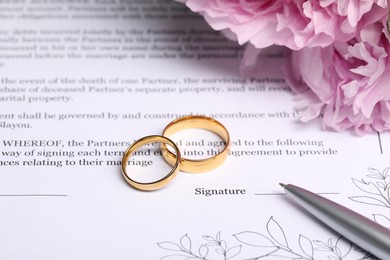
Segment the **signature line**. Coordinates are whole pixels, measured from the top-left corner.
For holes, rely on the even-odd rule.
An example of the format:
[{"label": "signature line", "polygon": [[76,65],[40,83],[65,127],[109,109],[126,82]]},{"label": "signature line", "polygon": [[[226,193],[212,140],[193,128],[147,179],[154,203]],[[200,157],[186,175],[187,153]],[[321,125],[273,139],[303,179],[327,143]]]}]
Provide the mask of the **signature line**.
[{"label": "signature line", "polygon": [[[276,195],[277,196],[282,195],[286,195],[286,193],[255,193],[254,195],[272,196]],[[315,194],[324,195],[336,195],[341,193],[335,192],[320,192],[322,193],[317,193]]]},{"label": "signature line", "polygon": [[63,194],[0,194],[0,197],[66,197],[69,195]]}]

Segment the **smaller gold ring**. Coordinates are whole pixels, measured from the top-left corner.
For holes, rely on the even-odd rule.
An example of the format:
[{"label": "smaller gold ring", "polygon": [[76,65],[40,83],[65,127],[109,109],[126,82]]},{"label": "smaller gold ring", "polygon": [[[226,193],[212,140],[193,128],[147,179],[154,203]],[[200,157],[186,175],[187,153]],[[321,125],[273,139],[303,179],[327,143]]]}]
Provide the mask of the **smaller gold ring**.
[{"label": "smaller gold ring", "polygon": [[[197,173],[209,171],[216,168],[222,164],[228,156],[230,143],[230,137],[228,132],[226,128],[219,122],[209,117],[203,116],[184,116],[173,121],[167,125],[163,131],[162,136],[169,136],[181,130],[191,128],[198,128],[210,131],[218,135],[225,142],[225,146],[223,150],[215,156],[199,160],[195,160],[182,158],[180,167],[182,171],[186,172]],[[164,159],[172,166],[177,159],[174,153],[173,153],[167,149],[166,145],[162,144],[161,147],[163,154]]]},{"label": "smaller gold ring", "polygon": [[[127,149],[124,154],[122,158],[122,163],[121,167],[123,176],[127,183],[133,187],[139,190],[150,191],[159,189],[167,185],[176,175],[180,168],[181,156],[179,149],[173,141],[166,137],[158,135],[151,135],[142,138],[136,141],[131,145]],[[173,147],[175,151],[176,155],[175,156],[176,160],[170,165],[173,166],[171,171],[165,176],[159,180],[147,183],[139,182],[134,180],[128,176],[126,168],[129,158],[136,150],[145,145],[151,143],[161,143],[165,145],[167,144]],[[162,151],[163,156],[165,151]]]}]

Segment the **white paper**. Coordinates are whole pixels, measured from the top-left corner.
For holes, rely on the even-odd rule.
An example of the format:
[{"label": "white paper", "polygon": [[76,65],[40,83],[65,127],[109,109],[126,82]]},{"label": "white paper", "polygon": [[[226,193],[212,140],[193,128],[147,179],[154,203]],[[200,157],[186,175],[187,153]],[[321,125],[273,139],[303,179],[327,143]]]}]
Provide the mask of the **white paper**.
[{"label": "white paper", "polygon": [[[292,183],[322,194],[390,228],[389,163],[390,136],[386,133],[358,137],[351,133],[337,133],[322,131],[320,121],[304,124],[298,123],[294,109],[293,95],[284,82],[280,68],[282,57],[265,57],[259,78],[246,79],[241,77],[238,71],[242,48],[209,28],[202,18],[190,13],[183,5],[169,1],[0,1],[0,209],[0,259],[277,259],[284,255],[287,259],[359,259],[366,255],[287,199],[278,183]],[[158,134],[175,118],[189,114],[210,116],[224,124],[229,131],[232,142],[230,155],[222,166],[209,172],[198,174],[180,172],[168,186],[153,192],[140,192],[128,185],[123,178],[120,169],[122,154],[133,141],[144,136]],[[197,153],[206,153],[221,141],[210,133],[194,130],[175,137],[175,142],[194,142],[200,145],[179,147],[184,157]],[[158,156],[145,156],[142,160],[153,161],[153,167],[144,167],[140,178],[167,173],[171,168]],[[159,150],[155,147],[150,147],[152,153]]]}]

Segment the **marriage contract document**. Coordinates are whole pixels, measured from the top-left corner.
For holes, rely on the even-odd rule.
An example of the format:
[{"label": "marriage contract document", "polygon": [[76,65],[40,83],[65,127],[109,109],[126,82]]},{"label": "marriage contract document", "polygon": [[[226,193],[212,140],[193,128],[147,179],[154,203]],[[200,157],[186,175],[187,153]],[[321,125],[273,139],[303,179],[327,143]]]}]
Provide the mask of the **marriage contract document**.
[{"label": "marriage contract document", "polygon": [[[240,76],[239,67],[244,48],[210,29],[202,18],[188,11],[184,5],[169,0],[13,0],[0,3],[0,259],[278,259],[357,259],[370,258],[368,254],[316,220],[289,200],[278,183],[283,182],[301,186],[346,206],[390,228],[390,137],[388,133],[377,133],[359,137],[351,133],[324,132],[319,121],[305,124],[298,123],[292,94],[282,76],[283,55],[277,52],[265,55],[257,77],[247,78]],[[185,115],[204,115],[216,119],[226,127],[231,137],[231,150],[224,164],[209,172],[195,174],[180,172],[170,184],[159,190],[151,192],[137,191],[127,184],[120,171],[122,155],[129,145],[143,136],[160,134],[168,122]],[[202,158],[214,156],[225,144],[210,132],[190,128],[173,136],[185,158]],[[151,144],[129,159],[129,165],[145,179],[169,172],[170,168],[162,159],[157,145]]]}]

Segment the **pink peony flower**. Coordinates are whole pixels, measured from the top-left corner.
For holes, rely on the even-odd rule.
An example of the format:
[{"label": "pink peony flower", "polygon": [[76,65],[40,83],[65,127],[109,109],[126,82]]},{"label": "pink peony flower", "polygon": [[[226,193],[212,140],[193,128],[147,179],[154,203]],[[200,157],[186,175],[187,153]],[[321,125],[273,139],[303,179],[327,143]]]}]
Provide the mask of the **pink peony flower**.
[{"label": "pink peony flower", "polygon": [[301,116],[301,120],[305,122],[322,116],[324,128],[339,131],[352,128],[359,134],[375,131],[390,130],[390,69],[390,39],[386,25],[389,5],[388,0],[265,0],[179,0],[187,5],[192,11],[200,13],[215,30],[226,30],[235,35],[239,44],[248,43],[241,65],[241,70],[244,75],[254,76],[261,62],[258,57],[264,48],[274,45],[286,46],[290,51],[288,62],[284,69],[287,81],[296,94],[297,108]]},{"label": "pink peony flower", "polygon": [[390,130],[390,56],[390,46],[388,34],[383,24],[378,22],[362,29],[355,38],[347,42],[337,42],[325,48],[306,48],[291,53],[289,64],[285,70],[287,82],[298,95],[296,99],[302,121],[308,121],[323,115],[323,124],[325,128],[337,131],[353,128],[359,134],[375,131]]},{"label": "pink peony flower", "polygon": [[383,0],[300,0],[265,0],[261,1],[253,0],[179,0],[185,3],[192,11],[200,13],[214,30],[231,30],[237,37],[238,42],[242,44],[249,42],[257,48],[264,48],[274,44],[284,46],[296,50],[305,47],[327,46],[336,41],[346,41],[351,39],[365,26],[381,19],[387,15],[387,1]]}]

